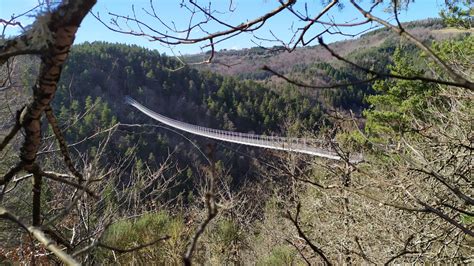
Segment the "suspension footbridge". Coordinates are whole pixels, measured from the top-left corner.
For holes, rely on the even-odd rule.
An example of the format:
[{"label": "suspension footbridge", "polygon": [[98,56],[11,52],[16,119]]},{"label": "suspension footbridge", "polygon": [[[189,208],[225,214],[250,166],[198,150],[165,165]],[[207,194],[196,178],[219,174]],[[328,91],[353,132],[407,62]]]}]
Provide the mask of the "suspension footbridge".
[{"label": "suspension footbridge", "polygon": [[[153,111],[139,103],[135,100],[127,96],[125,99],[126,103],[134,107],[148,116],[166,125],[192,134],[223,141],[257,147],[301,153],[336,160],[341,160],[341,158],[328,143],[317,139],[295,138],[291,138],[275,136],[258,135],[254,134],[229,131],[222,130],[204,127],[183,122],[167,117]],[[359,161],[359,159],[351,159],[351,161]]]}]

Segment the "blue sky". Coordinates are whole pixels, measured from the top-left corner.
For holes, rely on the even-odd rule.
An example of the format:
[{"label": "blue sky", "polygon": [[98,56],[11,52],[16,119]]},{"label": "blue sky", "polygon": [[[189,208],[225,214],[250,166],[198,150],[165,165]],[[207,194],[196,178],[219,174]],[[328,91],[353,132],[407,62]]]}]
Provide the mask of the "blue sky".
[{"label": "blue sky", "polygon": [[[99,40],[113,42],[135,44],[170,54],[188,54],[209,50],[203,46],[208,43],[178,46],[171,49],[156,42],[150,42],[147,38],[130,36],[110,31],[92,16],[88,14],[78,33],[76,43]],[[305,25],[298,22],[291,13],[286,11],[282,14],[268,21],[266,25],[259,30],[255,36],[251,34],[244,34],[223,42],[216,46],[216,50],[225,49],[239,49],[257,45],[250,40],[265,46],[279,45],[279,43],[259,41],[256,37],[266,39],[273,38],[272,33],[282,40],[289,41],[293,35],[294,29]],[[212,0],[213,8],[222,12],[214,14],[224,21],[236,25],[262,15],[278,6],[278,0],[232,0],[233,12],[229,12],[229,0]],[[164,30],[159,21],[147,15],[141,10],[144,8],[150,10],[149,0],[99,0],[92,12],[99,13],[105,22],[110,20],[109,12],[125,15],[132,15],[132,4],[134,5],[138,18],[159,29]],[[186,28],[191,13],[180,7],[181,0],[154,0],[156,13],[166,23],[174,22],[177,28]],[[415,0],[407,11],[401,11],[400,18],[403,22],[437,16],[442,7],[442,0]],[[19,14],[31,8],[37,4],[39,0],[0,0],[0,18],[7,19],[13,14]],[[353,21],[362,17],[348,4],[345,8],[335,9],[329,14],[323,17],[326,22],[331,18],[339,22]],[[322,9],[321,0],[300,0],[295,8],[304,11],[306,3],[309,12]],[[206,24],[206,31],[216,31],[225,29],[215,24]],[[342,39],[342,36],[328,35],[324,37],[327,43]],[[376,15],[390,19],[390,15],[381,9],[375,10]],[[351,34],[361,31],[361,28],[351,28],[346,32]],[[25,25],[32,22],[33,18],[22,18]],[[14,29],[10,29],[5,35],[12,35],[18,33]],[[194,37],[204,33],[196,31]],[[317,26],[314,33],[322,28]],[[208,3],[208,0],[199,3]],[[363,2],[370,3],[366,0]]]}]

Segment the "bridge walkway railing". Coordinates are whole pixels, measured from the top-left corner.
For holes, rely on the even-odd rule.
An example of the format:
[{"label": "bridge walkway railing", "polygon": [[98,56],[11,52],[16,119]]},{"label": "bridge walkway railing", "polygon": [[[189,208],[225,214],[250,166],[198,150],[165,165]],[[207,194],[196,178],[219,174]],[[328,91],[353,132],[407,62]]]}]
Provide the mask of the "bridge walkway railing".
[{"label": "bridge walkway railing", "polygon": [[197,135],[209,138],[230,142],[253,146],[260,147],[304,153],[337,160],[341,159],[339,155],[326,143],[320,140],[305,138],[290,138],[275,136],[258,135],[250,133],[235,132],[209,128],[195,125],[179,121],[162,115],[153,111],[142,105],[130,97],[126,97],[126,103],[128,103],[147,115],[169,126]]}]

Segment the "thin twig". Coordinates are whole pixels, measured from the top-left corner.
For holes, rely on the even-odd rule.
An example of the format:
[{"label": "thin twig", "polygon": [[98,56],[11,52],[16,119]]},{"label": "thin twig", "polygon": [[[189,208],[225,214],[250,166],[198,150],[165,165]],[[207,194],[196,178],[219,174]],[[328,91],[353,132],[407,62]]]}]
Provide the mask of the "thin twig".
[{"label": "thin twig", "polygon": [[374,75],[378,79],[385,78],[389,78],[405,80],[417,81],[421,81],[440,84],[461,87],[469,89],[474,90],[474,85],[471,83],[459,82],[455,82],[443,80],[435,79],[427,77],[419,76],[405,76],[394,74],[378,72],[368,68],[364,67],[345,58],[337,53],[326,44],[324,42],[322,38],[318,38],[319,44],[328,51],[331,55],[339,60],[344,62],[366,73]]},{"label": "thin twig", "polygon": [[322,85],[320,86],[308,84],[298,81],[291,79],[280,73],[272,69],[266,65],[262,66],[262,70],[267,71],[284,80],[289,83],[293,84],[300,87],[318,89],[326,89],[343,88],[349,86],[350,86],[369,83],[379,79],[378,77],[369,78],[369,79],[351,82],[348,83],[338,84]]},{"label": "thin twig", "polygon": [[70,180],[71,176],[65,175],[49,171],[41,171],[40,169],[39,173],[43,176],[52,180],[69,185],[78,189],[84,191],[96,199],[100,198],[97,194],[85,186],[68,180],[69,178]]},{"label": "thin twig", "polygon": [[[408,39],[429,56],[442,68],[446,71],[451,78],[455,81],[453,86],[463,87],[474,91],[474,83],[466,79],[457,73],[451,68],[437,55],[430,48],[424,44],[419,40],[408,32],[403,29],[405,28],[398,27],[391,24],[386,21],[375,16],[370,12],[368,12],[361,8],[354,0],[350,0],[351,4],[362,14],[368,19],[375,21],[381,24],[399,35]],[[445,84],[444,82],[439,84]],[[433,82],[432,80],[428,82]]]},{"label": "thin twig", "polygon": [[306,235],[302,230],[299,224],[299,216],[301,208],[301,204],[298,202],[296,209],[296,213],[294,217],[293,217],[289,211],[287,211],[286,219],[287,217],[293,224],[297,230],[298,234],[314,252],[318,254],[324,262],[328,266],[332,265],[322,250],[314,244],[312,242]]}]

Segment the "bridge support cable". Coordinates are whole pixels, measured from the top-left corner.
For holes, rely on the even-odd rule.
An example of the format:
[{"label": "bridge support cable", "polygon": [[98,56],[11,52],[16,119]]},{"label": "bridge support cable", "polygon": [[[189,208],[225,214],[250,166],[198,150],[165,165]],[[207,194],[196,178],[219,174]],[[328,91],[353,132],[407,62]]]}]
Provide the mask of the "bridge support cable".
[{"label": "bridge support cable", "polygon": [[150,117],[160,122],[169,126],[192,134],[223,141],[245,145],[292,152],[296,152],[336,160],[341,160],[341,157],[337,153],[332,150],[324,149],[309,145],[312,143],[318,144],[322,146],[323,142],[315,139],[288,138],[282,137],[268,136],[237,132],[227,131],[199,126],[179,121],[162,115],[155,112],[139,103],[135,100],[126,95],[125,102]]}]

